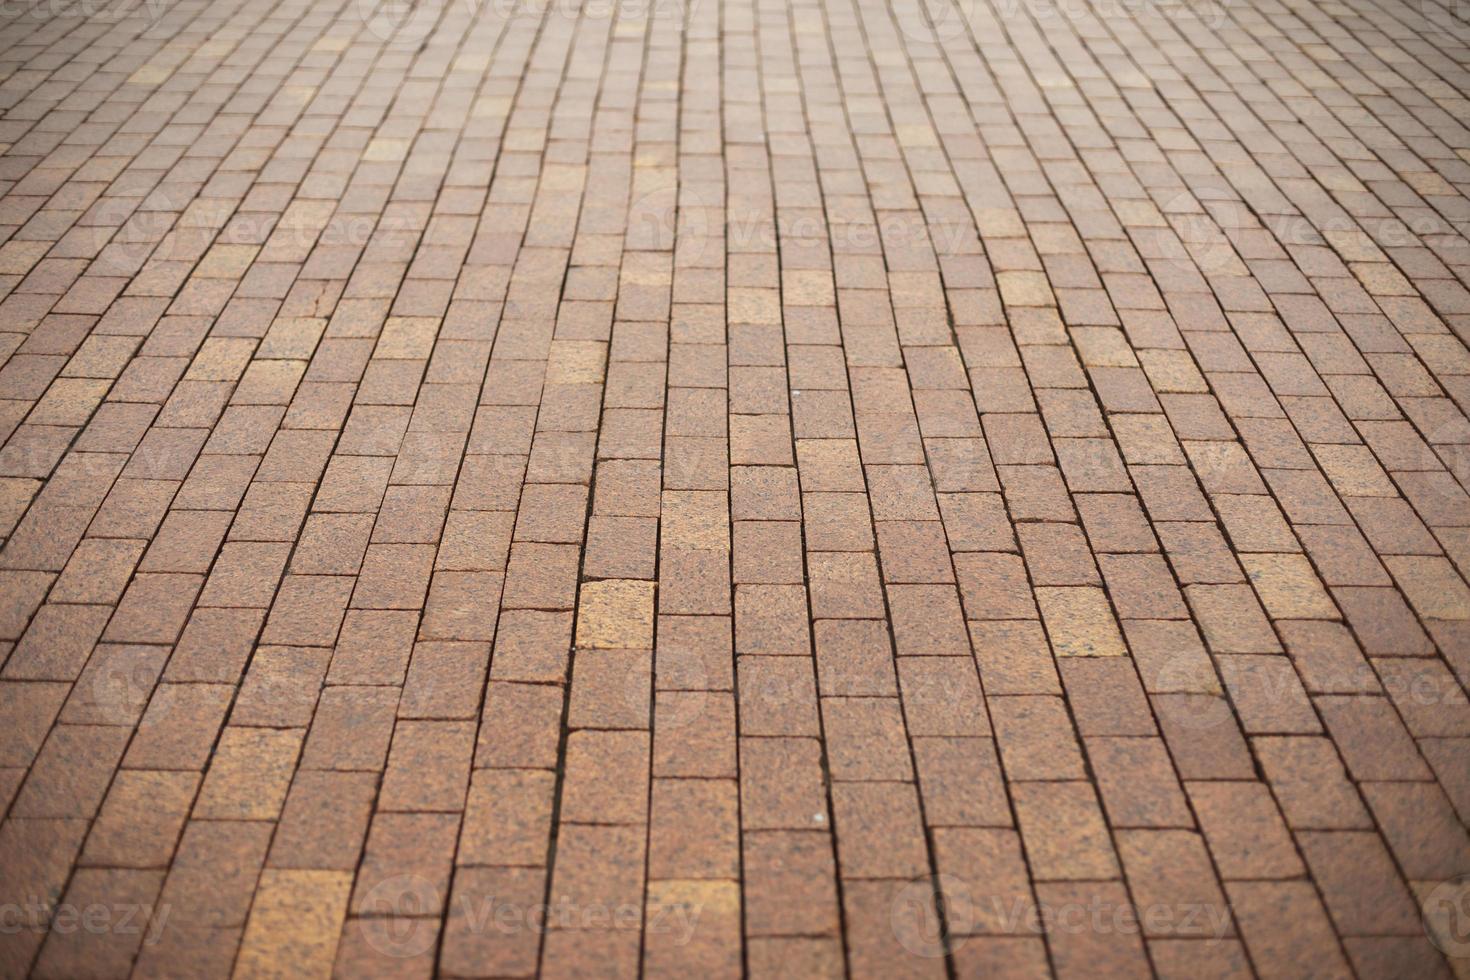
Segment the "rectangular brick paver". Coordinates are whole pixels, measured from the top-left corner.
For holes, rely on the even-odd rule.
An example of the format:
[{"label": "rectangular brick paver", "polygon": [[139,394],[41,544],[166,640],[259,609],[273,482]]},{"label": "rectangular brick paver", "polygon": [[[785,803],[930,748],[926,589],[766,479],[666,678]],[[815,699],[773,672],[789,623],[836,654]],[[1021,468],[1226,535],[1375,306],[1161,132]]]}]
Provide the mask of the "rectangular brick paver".
[{"label": "rectangular brick paver", "polygon": [[1389,0],[1104,3],[1099,0],[420,0],[111,0],[7,5],[0,18],[0,977],[908,976],[1465,977],[1470,805],[1470,34],[1462,2]]}]

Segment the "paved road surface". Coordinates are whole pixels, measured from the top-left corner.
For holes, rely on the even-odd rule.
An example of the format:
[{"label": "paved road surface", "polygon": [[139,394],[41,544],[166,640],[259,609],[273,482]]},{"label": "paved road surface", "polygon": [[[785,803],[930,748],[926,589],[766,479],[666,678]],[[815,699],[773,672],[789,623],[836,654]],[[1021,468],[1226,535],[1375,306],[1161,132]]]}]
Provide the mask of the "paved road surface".
[{"label": "paved road surface", "polygon": [[1463,0],[430,0],[378,7],[373,0],[10,0],[0,14],[0,976],[133,977],[699,976],[1430,977],[1470,971],[1470,703],[1470,290],[1470,9]]}]

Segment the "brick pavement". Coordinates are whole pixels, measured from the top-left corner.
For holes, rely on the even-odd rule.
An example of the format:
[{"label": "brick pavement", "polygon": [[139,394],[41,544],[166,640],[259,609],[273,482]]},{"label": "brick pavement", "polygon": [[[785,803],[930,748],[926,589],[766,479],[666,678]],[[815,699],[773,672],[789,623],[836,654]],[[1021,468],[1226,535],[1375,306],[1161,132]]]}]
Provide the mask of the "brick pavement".
[{"label": "brick pavement", "polygon": [[53,977],[914,976],[1428,977],[1470,974],[1470,700],[1470,291],[1470,32],[1464,0],[893,0],[434,0],[379,8],[373,0],[49,0],[0,8],[0,975]]}]

